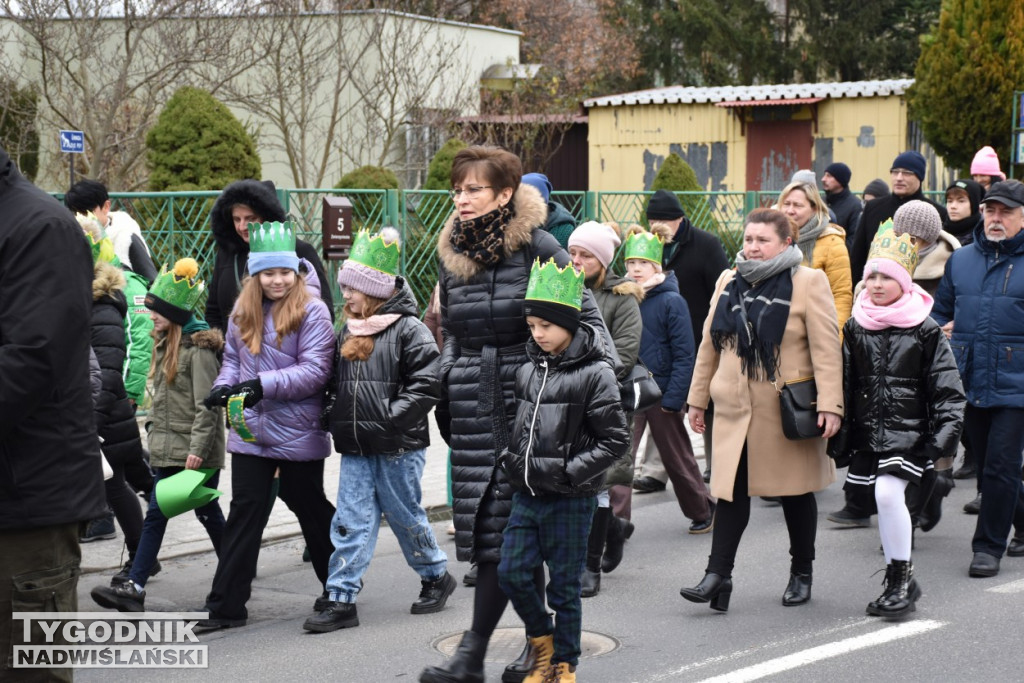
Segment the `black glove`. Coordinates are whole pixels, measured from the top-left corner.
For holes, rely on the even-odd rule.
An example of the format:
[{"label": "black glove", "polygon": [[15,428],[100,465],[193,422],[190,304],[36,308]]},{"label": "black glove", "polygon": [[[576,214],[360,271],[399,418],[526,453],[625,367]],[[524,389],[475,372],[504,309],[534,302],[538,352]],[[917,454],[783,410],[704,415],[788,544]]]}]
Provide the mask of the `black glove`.
[{"label": "black glove", "polygon": [[213,387],[209,395],[203,400],[203,404],[208,410],[212,410],[217,407],[223,407],[227,405],[227,401],[231,393],[231,388],[225,385]]},{"label": "black glove", "polygon": [[263,391],[261,382],[259,378],[239,383],[235,385],[229,390],[231,396],[241,395],[245,394],[244,407],[249,408],[257,404],[263,397]]}]

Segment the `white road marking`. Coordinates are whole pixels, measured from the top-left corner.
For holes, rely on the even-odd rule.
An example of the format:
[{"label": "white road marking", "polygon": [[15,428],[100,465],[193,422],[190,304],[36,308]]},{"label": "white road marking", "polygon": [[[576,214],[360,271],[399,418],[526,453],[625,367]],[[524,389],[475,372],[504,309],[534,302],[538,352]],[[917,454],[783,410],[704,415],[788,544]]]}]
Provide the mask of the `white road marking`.
[{"label": "white road marking", "polygon": [[1024,579],[1022,579],[999,585],[986,589],[987,592],[1002,593],[1006,593],[1010,594],[1015,593],[1024,592]]},{"label": "white road marking", "polygon": [[870,633],[819,646],[767,661],[705,680],[701,683],[742,683],[759,679],[827,659],[901,639],[918,635],[945,626],[944,622],[924,619],[910,621],[886,627]]}]

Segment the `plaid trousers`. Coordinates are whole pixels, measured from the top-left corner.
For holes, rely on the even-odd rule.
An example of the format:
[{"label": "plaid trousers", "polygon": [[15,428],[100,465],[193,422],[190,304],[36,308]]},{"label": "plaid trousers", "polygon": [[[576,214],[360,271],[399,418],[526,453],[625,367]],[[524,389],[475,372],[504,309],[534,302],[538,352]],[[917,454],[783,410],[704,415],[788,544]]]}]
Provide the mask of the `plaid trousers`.
[{"label": "plaid trousers", "polygon": [[[518,491],[513,497],[511,515],[504,531],[498,573],[499,583],[525,625],[527,634],[530,638],[554,633],[554,649],[553,662],[566,662],[575,666],[580,655],[582,622],[581,577],[585,562],[589,534],[596,503],[596,497],[572,498],[552,496],[534,497]],[[546,592],[548,605],[555,611],[554,625],[537,591],[534,581],[534,570],[542,564],[547,564],[549,576]]]}]

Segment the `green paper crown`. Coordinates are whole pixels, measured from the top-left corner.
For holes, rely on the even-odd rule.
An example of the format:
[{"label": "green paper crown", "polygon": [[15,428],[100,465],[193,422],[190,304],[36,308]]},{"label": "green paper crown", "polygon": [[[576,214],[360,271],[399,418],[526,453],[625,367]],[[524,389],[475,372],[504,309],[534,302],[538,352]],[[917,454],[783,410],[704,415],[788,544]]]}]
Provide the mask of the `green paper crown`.
[{"label": "green paper crown", "polygon": [[293,222],[276,222],[249,223],[250,253],[295,252],[296,246],[296,237]]},{"label": "green paper crown", "polygon": [[627,237],[624,247],[624,260],[639,259],[650,261],[658,265],[662,265],[662,257],[664,245],[660,237],[649,232],[634,232]]},{"label": "green paper crown", "polygon": [[896,237],[892,218],[881,223],[869,247],[868,260],[878,258],[892,260],[905,269],[912,277],[918,263],[919,257],[916,246],[912,243],[908,232]]},{"label": "green paper crown", "polygon": [[152,295],[171,305],[186,311],[193,311],[205,287],[204,282],[196,279],[198,272],[198,264],[194,259],[186,258],[177,261],[172,271],[168,271],[164,268],[149,290]]},{"label": "green paper crown", "polygon": [[93,263],[95,264],[97,260],[102,260],[119,266],[114,251],[111,241],[105,236],[105,232],[92,211],[84,214],[76,212],[75,216],[89,243],[92,251]]},{"label": "green paper crown", "polygon": [[384,239],[382,232],[371,237],[367,231],[361,230],[355,236],[348,260],[357,263],[390,276],[397,276],[400,257],[400,247],[398,241],[388,242]]},{"label": "green paper crown", "polygon": [[584,283],[584,274],[575,270],[571,264],[567,264],[564,268],[559,268],[552,258],[542,266],[538,257],[532,266],[525,296],[527,300],[545,301],[559,304],[581,311]]}]

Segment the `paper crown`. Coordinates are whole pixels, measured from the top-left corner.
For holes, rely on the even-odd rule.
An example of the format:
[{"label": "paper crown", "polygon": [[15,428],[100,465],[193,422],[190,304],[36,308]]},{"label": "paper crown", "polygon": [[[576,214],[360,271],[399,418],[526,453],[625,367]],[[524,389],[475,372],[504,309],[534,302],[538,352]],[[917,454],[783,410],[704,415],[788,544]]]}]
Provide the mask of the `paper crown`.
[{"label": "paper crown", "polygon": [[249,223],[250,253],[265,253],[288,252],[294,253],[296,248],[296,237],[293,223],[289,221],[285,222],[273,221],[275,222]]},{"label": "paper crown", "polygon": [[105,233],[96,216],[91,211],[84,214],[76,212],[75,217],[83,231],[90,245],[94,264],[99,259],[113,264],[116,258],[112,243],[106,238]]},{"label": "paper crown", "polygon": [[387,242],[381,232],[371,237],[367,231],[361,230],[355,236],[348,260],[393,277],[398,274],[400,255],[400,244],[396,241]]},{"label": "paper crown", "polygon": [[641,231],[630,234],[626,239],[624,249],[624,260],[633,259],[640,259],[650,261],[660,266],[662,262],[662,257],[664,245],[660,237],[650,232]]},{"label": "paper crown", "polygon": [[868,260],[877,259],[885,259],[893,261],[905,269],[912,276],[919,260],[917,249],[911,241],[911,236],[906,233],[896,237],[893,227],[893,222],[891,218],[881,224],[869,247]]},{"label": "paper crown", "polygon": [[198,264],[194,259],[186,258],[177,261],[172,271],[167,271],[165,267],[154,282],[149,291],[150,295],[175,308],[191,314],[205,288],[204,282],[196,278],[199,269]]},{"label": "paper crown", "polygon": [[571,264],[567,264],[564,268],[559,268],[552,258],[542,265],[538,257],[532,266],[525,296],[526,300],[544,301],[563,305],[581,311],[584,283],[584,274],[575,270]]}]

